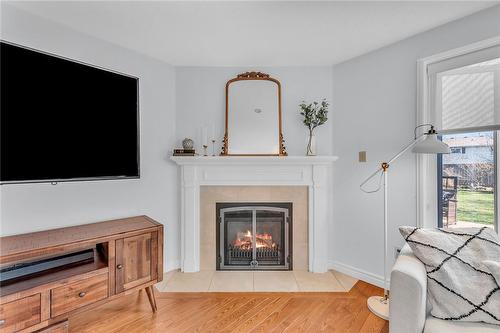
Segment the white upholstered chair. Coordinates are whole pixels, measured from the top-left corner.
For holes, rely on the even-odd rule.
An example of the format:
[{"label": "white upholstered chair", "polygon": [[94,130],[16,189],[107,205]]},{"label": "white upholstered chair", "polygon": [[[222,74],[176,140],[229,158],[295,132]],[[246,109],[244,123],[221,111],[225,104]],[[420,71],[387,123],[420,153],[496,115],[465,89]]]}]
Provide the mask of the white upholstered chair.
[{"label": "white upholstered chair", "polygon": [[414,256],[409,246],[406,244],[403,248],[391,272],[390,287],[390,333],[445,333],[449,332],[458,333],[500,333],[500,326],[481,323],[473,323],[441,320],[430,316],[430,307],[427,301],[427,280],[425,268],[421,261]]}]

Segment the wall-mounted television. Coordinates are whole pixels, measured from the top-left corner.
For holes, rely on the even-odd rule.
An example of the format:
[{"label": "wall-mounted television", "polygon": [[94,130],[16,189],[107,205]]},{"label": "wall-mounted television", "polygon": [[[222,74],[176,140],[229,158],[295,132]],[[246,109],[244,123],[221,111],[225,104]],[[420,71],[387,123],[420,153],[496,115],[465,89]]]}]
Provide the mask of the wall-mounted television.
[{"label": "wall-mounted television", "polygon": [[6,41],[0,41],[1,106],[0,116],[0,184],[39,182],[51,182],[138,178],[140,175],[138,78],[14,44]]}]

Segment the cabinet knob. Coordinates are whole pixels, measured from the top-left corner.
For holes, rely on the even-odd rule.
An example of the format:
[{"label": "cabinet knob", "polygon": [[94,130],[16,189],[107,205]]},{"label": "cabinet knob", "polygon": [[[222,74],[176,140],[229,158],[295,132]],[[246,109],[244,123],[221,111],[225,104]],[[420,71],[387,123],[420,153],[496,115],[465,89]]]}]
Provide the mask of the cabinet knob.
[{"label": "cabinet knob", "polygon": [[5,323],[5,319],[0,319],[0,325],[3,325]]},{"label": "cabinet knob", "polygon": [[86,292],[81,292],[77,295],[81,298],[84,297],[86,294]]},{"label": "cabinet knob", "polygon": [[123,267],[123,265],[122,264],[118,264],[117,267],[117,269],[122,269]]}]

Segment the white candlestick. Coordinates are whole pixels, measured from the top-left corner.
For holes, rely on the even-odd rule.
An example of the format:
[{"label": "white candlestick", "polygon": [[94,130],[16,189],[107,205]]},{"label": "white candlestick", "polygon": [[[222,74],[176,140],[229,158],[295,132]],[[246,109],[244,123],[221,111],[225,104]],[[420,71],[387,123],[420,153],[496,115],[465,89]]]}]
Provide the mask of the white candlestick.
[{"label": "white candlestick", "polygon": [[208,128],[205,126],[203,126],[202,131],[202,144],[208,146]]},{"label": "white candlestick", "polygon": [[213,122],[211,125],[211,135],[210,139],[212,140],[216,140],[216,136],[215,136],[216,134],[215,125]]}]

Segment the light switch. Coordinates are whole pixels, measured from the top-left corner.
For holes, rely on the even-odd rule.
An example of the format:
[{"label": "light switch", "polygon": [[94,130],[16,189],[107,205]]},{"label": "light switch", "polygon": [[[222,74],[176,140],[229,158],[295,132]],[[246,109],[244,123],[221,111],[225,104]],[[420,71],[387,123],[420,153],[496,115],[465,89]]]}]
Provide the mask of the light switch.
[{"label": "light switch", "polygon": [[360,151],[359,154],[359,162],[365,162],[367,161],[366,152],[367,151]]}]

